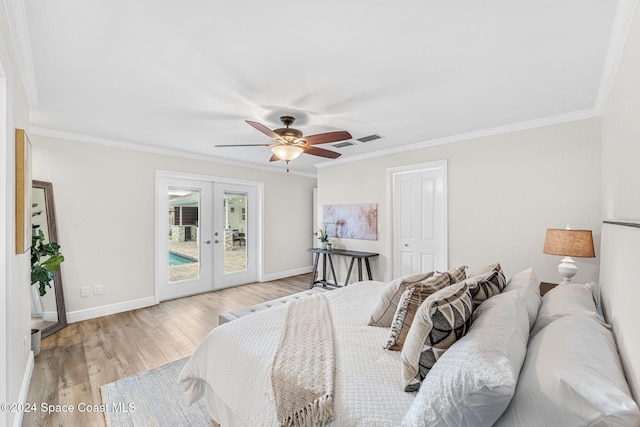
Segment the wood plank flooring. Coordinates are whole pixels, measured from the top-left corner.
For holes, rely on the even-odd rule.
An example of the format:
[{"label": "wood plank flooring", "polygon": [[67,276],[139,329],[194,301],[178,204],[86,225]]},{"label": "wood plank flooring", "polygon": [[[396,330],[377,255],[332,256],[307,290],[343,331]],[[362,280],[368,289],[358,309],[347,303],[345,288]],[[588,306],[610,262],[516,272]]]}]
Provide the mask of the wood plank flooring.
[{"label": "wood plank flooring", "polygon": [[[67,427],[106,426],[103,413],[77,411],[78,404],[98,405],[102,403],[100,386],[128,376],[134,375],[191,355],[208,332],[218,324],[218,314],[266,301],[308,289],[311,275],[307,274],[274,281],[250,284],[163,302],[155,306],[71,324],[66,328],[42,340],[41,353],[37,356],[26,402],[36,403],[38,411],[24,414],[23,426],[62,426]],[[51,405],[73,405],[74,412],[54,412],[47,414],[40,410],[42,402]]]}]

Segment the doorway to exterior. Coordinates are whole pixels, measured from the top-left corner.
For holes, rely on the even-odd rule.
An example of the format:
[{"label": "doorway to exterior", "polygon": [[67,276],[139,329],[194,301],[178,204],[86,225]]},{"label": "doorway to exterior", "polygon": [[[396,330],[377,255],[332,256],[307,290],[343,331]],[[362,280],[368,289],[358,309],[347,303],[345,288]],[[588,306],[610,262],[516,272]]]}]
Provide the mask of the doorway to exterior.
[{"label": "doorway to exterior", "polygon": [[258,199],[262,193],[260,183],[225,182],[220,178],[163,171],[157,171],[156,181],[156,299],[160,301],[256,281],[258,277],[258,241],[260,237],[261,215]]},{"label": "doorway to exterior", "polygon": [[389,260],[388,269],[391,279],[419,273],[439,270],[444,271],[448,269],[448,231],[447,208],[447,165],[446,160],[437,161],[388,169],[387,173],[389,194],[388,228],[391,232],[389,248]]}]

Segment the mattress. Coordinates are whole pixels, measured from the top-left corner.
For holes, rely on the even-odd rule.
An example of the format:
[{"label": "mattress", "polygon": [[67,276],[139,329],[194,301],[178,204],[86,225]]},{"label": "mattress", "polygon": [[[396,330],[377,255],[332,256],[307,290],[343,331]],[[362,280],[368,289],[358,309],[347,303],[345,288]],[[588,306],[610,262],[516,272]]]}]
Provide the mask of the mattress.
[{"label": "mattress", "polygon": [[[190,403],[204,398],[214,420],[226,424],[253,426],[277,426],[271,382],[271,367],[285,317],[287,306],[282,306],[245,316],[215,328],[205,338],[180,374],[180,382]],[[399,425],[414,400],[415,394],[403,392],[400,353],[382,349],[390,329],[367,326],[370,314],[385,283],[366,280],[326,293],[333,321],[336,361],[334,417],[329,426],[380,426]]]}]

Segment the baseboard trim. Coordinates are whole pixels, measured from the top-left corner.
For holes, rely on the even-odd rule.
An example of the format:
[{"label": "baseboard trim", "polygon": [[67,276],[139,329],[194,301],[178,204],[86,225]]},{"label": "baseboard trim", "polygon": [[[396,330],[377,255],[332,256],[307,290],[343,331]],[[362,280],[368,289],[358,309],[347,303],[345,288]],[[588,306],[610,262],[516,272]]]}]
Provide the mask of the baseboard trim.
[{"label": "baseboard trim", "polygon": [[268,274],[263,275],[261,281],[264,282],[281,279],[293,276],[309,273],[313,270],[312,266],[305,267],[276,273]]},{"label": "baseboard trim", "polygon": [[124,302],[75,311],[67,312],[67,319],[68,323],[73,323],[100,317],[152,306],[157,304],[154,296]]},{"label": "baseboard trim", "polygon": [[57,311],[44,311],[42,315],[42,319],[45,321],[53,322],[57,322],[58,316],[58,315]]},{"label": "baseboard trim", "polygon": [[[73,323],[109,315],[157,305],[156,298],[154,296],[102,306],[86,309],[67,312],[67,319],[68,323]],[[261,279],[262,282],[277,280],[289,277],[312,272],[312,266],[309,266],[301,268],[265,275]]]},{"label": "baseboard trim", "polygon": [[[33,351],[29,351],[29,355],[25,369],[18,399],[19,407],[22,406],[23,408],[27,401],[29,387],[34,367],[34,355]],[[14,427],[19,427],[22,425],[24,410],[16,413],[13,424]]]}]

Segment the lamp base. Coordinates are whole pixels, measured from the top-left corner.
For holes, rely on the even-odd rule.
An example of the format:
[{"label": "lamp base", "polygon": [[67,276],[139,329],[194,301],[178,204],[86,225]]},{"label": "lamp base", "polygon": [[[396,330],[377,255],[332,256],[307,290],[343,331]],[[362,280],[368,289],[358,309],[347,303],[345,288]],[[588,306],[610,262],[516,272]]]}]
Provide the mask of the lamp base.
[{"label": "lamp base", "polygon": [[564,280],[560,282],[560,285],[572,283],[572,279],[576,275],[577,271],[577,267],[574,260],[570,257],[564,257],[561,262],[558,266],[558,270],[560,274],[564,279]]}]

